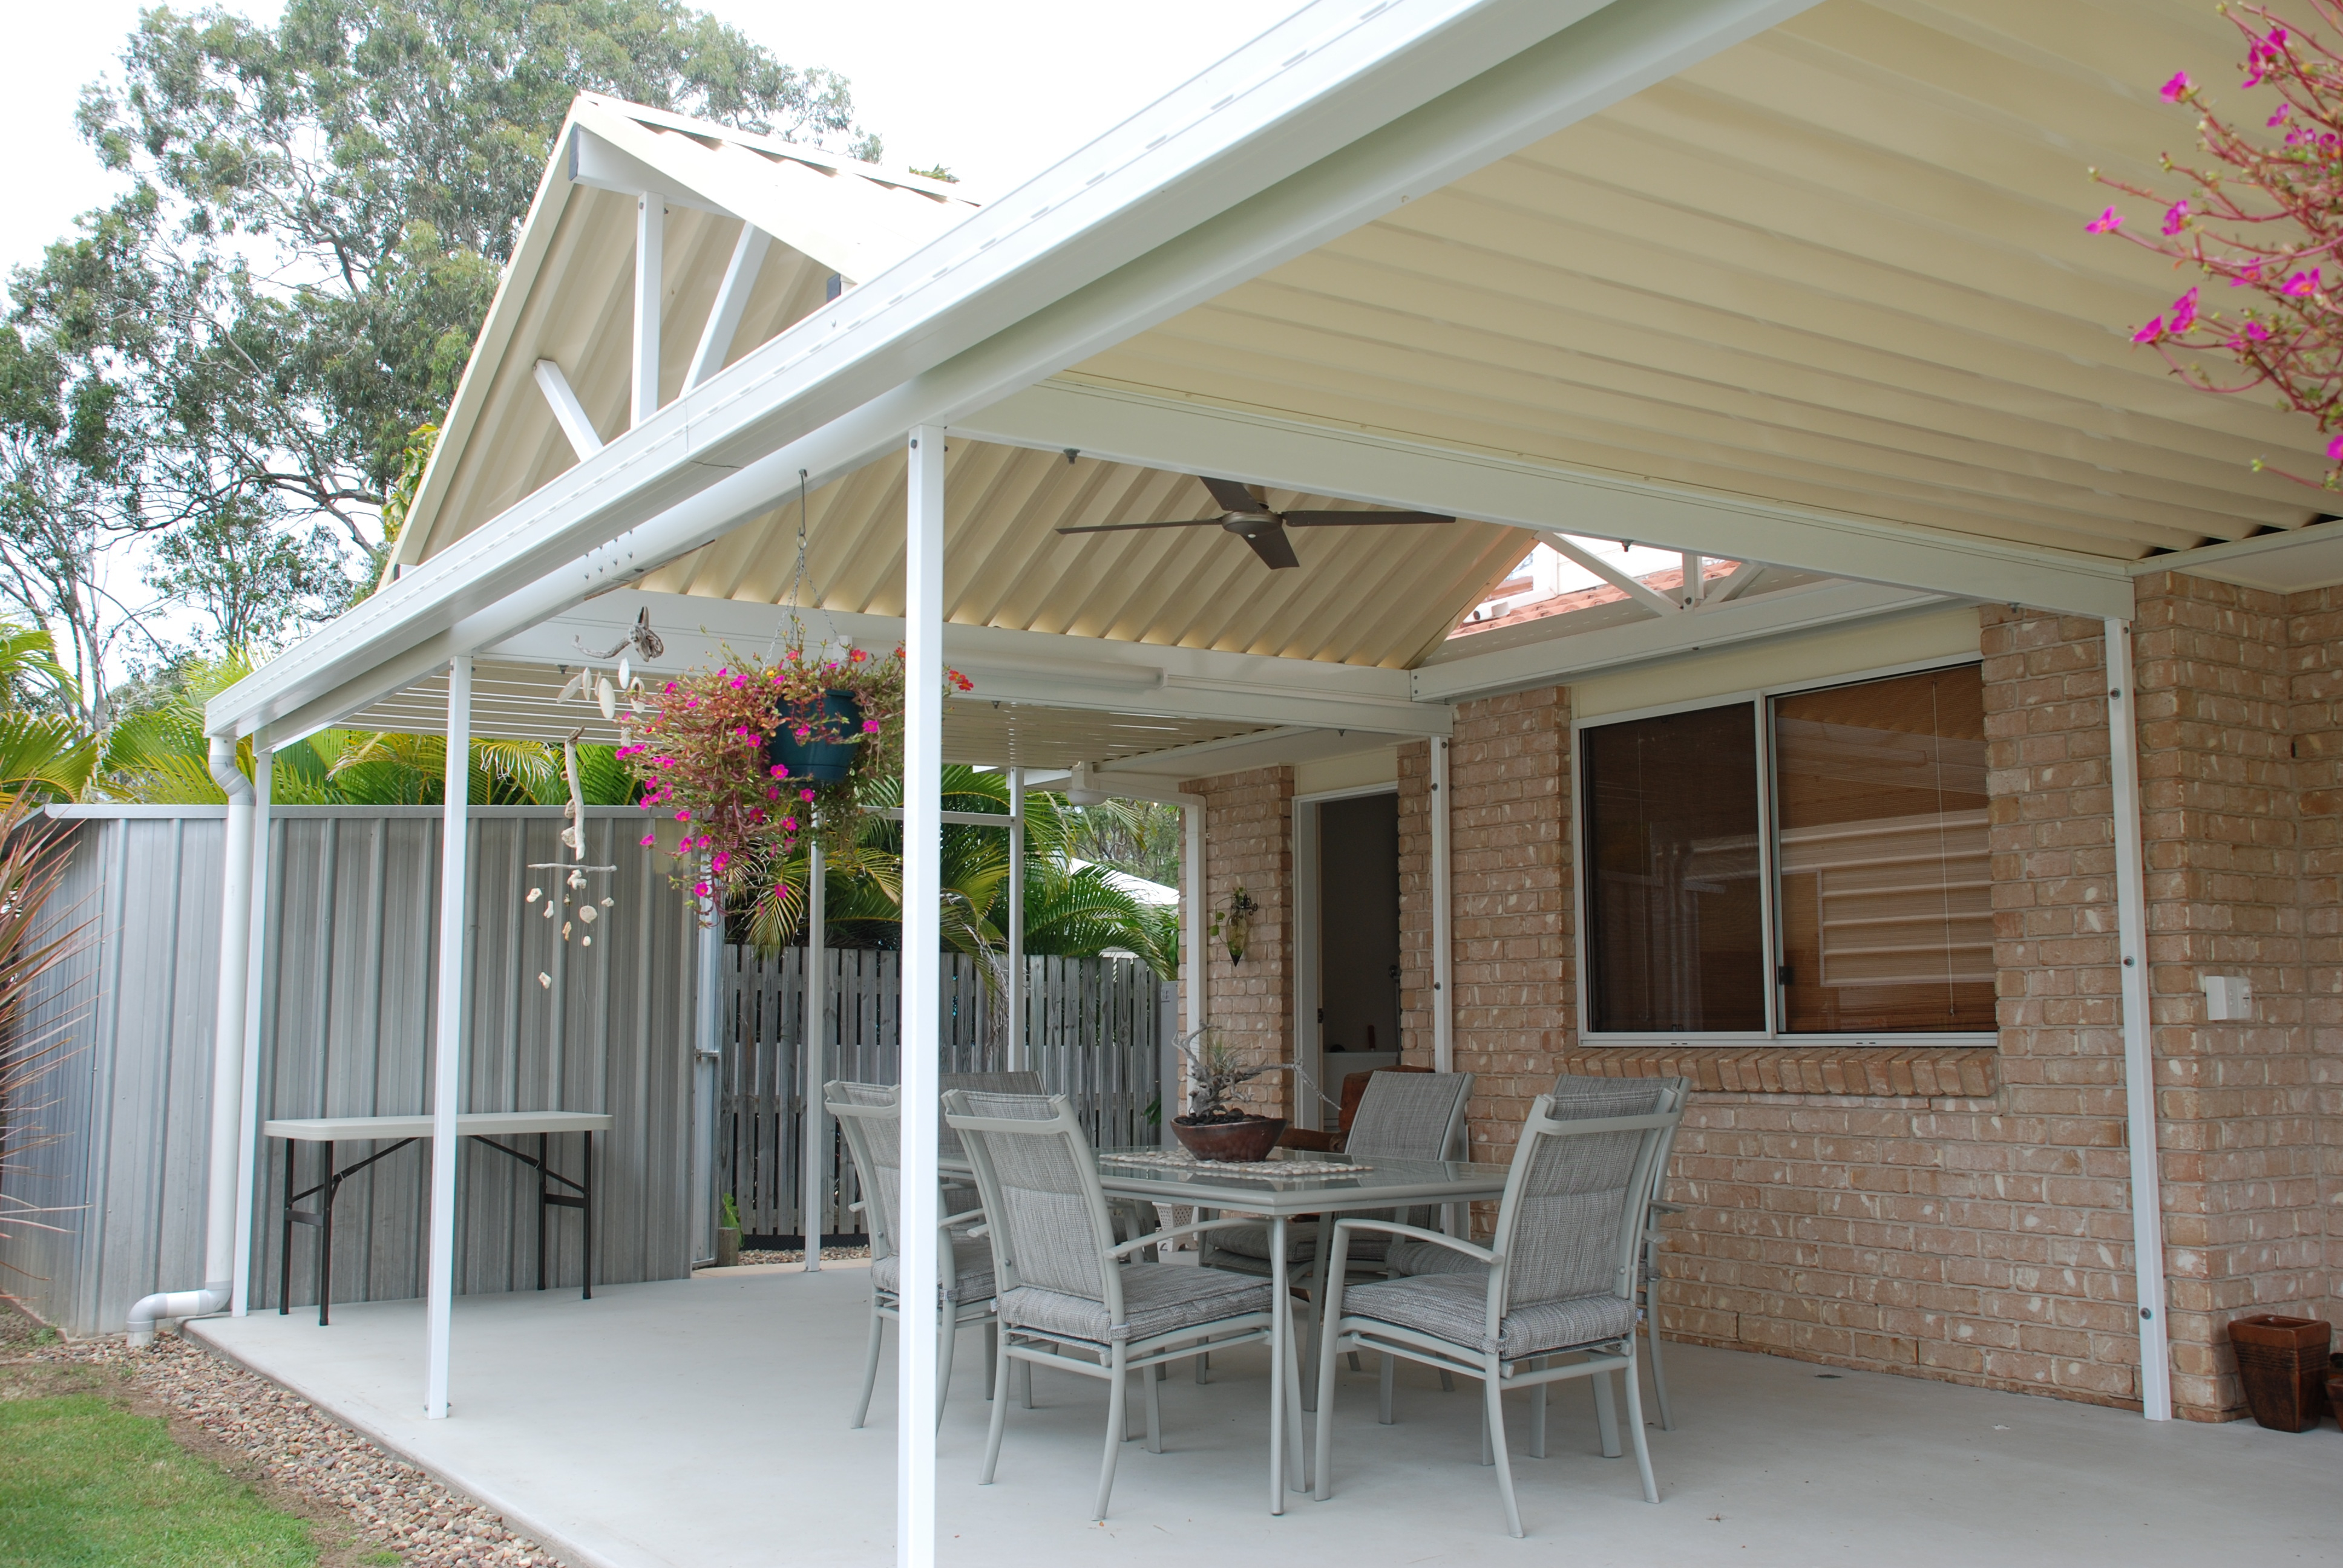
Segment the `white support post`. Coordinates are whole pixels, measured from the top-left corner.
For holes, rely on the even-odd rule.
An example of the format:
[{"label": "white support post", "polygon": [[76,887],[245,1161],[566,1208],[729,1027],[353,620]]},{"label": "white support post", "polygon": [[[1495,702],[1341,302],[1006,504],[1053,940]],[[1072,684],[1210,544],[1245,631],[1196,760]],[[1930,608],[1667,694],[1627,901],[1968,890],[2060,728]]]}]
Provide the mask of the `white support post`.
[{"label": "white support post", "polygon": [[1688,608],[1696,607],[1703,602],[1704,587],[1704,560],[1701,555],[1692,552],[1681,552],[1683,578],[1680,598],[1684,608]]},{"label": "white support post", "polygon": [[2139,789],[2135,681],[2127,622],[2112,617],[2104,622],[2114,826],[2120,987],[2137,1319],[2139,1326],[2143,1416],[2154,1422],[2172,1419],[2172,1402],[2155,1071],[2144,886],[2144,854]]},{"label": "white support post", "polygon": [[548,359],[537,359],[532,372],[558,424],[581,462],[594,456],[604,446],[591,420],[558,363]]},{"label": "white support post", "polygon": [[245,969],[246,996],[238,1121],[236,1241],[231,1312],[238,1318],[248,1314],[256,1185],[258,1178],[259,1078],[261,1031],[265,1012],[270,841],[270,808],[273,782],[273,754],[266,729],[256,733],[251,850],[251,879]]},{"label": "white support post", "polygon": [[634,328],[630,381],[630,428],[646,423],[659,407],[660,316],[663,295],[664,200],[655,193],[639,196],[634,294]]},{"label": "white support post", "polygon": [[718,1217],[716,1131],[722,1053],[724,932],[721,909],[709,898],[698,902],[701,924],[697,935],[697,991],[694,1027],[690,1222],[695,1263],[714,1261]]},{"label": "white support post", "polygon": [[428,1266],[427,1286],[427,1418],[435,1420],[447,1417],[458,1156],[457,1122],[463,1081],[463,1030],[468,849],[469,719],[472,660],[462,654],[451,659],[447,692],[446,779],[436,983]]},{"label": "white support post", "polygon": [[1027,1069],[1025,1021],[1026,967],[1024,942],[1024,876],[1026,845],[1023,769],[1011,767],[1007,775],[1010,809],[1007,953],[1009,971],[1004,1000],[1009,1049],[1006,1067],[1011,1071]]},{"label": "white support post", "polygon": [[[1201,802],[1183,807],[1182,908],[1183,942],[1182,963],[1186,991],[1186,1032],[1191,1034],[1206,1027],[1208,1016],[1208,890],[1206,852],[1206,807]],[[1165,1121],[1185,1108],[1180,1084],[1173,1082],[1165,1085]]]},{"label": "white support post", "polygon": [[906,1303],[899,1344],[897,1568],[932,1568],[935,1562],[935,1446],[938,1339],[927,1325],[938,1287],[940,911],[942,610],[946,447],[940,427],[914,427],[910,437],[905,658],[904,823],[901,875],[901,1264],[899,1300]]},{"label": "white support post", "polygon": [[800,1221],[805,1272],[820,1271],[823,1221],[830,1173],[830,1141],[822,1098],[829,1041],[829,1018],[825,859],[819,840],[809,842],[808,941],[803,983],[803,1017],[800,1043],[804,1085]]},{"label": "white support post", "polygon": [[685,390],[695,388],[717,374],[723,367],[770,246],[770,236],[750,223],[744,223],[686,377]]},{"label": "white support post", "polygon": [[1430,740],[1430,798],[1432,930],[1432,1002],[1434,1070],[1444,1073],[1453,1071],[1451,837],[1450,827],[1449,740],[1435,737]]}]

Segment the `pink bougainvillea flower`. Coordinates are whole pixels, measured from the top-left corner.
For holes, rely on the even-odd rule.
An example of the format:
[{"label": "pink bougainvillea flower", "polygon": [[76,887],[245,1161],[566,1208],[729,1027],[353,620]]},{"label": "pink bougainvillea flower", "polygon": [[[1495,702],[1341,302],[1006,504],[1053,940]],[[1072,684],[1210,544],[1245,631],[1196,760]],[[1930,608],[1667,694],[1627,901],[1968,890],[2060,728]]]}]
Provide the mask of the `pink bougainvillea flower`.
[{"label": "pink bougainvillea flower", "polygon": [[2120,228],[2125,220],[2111,205],[2097,217],[2087,222],[2086,226],[2087,232],[2094,234],[2112,233]]},{"label": "pink bougainvillea flower", "polygon": [[2281,294],[2291,297],[2308,297],[2321,288],[2320,269],[2313,268],[2304,272],[2298,272],[2288,278],[2282,287]]},{"label": "pink bougainvillea flower", "polygon": [[2133,334],[2130,340],[2135,344],[2149,344],[2158,340],[2165,335],[2166,326],[2161,317],[2152,319],[2145,326]]},{"label": "pink bougainvillea flower", "polygon": [[2198,289],[2192,287],[2174,302],[2167,329],[2176,335],[2188,331],[2195,322],[2197,312]]},{"label": "pink bougainvillea flower", "polygon": [[2177,103],[2193,89],[2193,85],[2185,71],[2179,71],[2160,88],[2160,95],[2163,100],[2168,103]]},{"label": "pink bougainvillea flower", "polygon": [[2186,226],[2189,212],[2189,204],[2185,197],[2174,203],[2167,210],[2161,226],[2161,232],[2168,236],[2177,234]]}]

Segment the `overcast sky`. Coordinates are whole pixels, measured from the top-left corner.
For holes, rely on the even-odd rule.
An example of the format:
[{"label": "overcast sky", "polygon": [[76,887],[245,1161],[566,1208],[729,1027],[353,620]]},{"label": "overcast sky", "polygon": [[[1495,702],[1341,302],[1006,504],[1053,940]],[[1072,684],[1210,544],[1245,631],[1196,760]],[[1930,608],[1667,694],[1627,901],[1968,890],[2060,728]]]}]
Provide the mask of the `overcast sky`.
[{"label": "overcast sky", "polygon": [[[1173,7],[1082,0],[850,0],[816,5],[763,0],[716,0],[704,5],[795,65],[825,65],[850,78],[861,123],[883,136],[888,162],[926,167],[941,161],[986,197],[1004,193],[1242,44],[1298,5],[1300,0],[1186,0]],[[103,204],[116,189],[72,129],[72,109],[82,85],[110,70],[142,7],[133,0],[82,0],[37,5],[20,0],[11,7],[8,45],[18,64],[0,101],[0,129],[15,149],[8,203],[0,204],[0,274],[36,259],[43,246],[68,233],[75,215]],[[224,0],[226,9],[273,19],[278,0]]]}]

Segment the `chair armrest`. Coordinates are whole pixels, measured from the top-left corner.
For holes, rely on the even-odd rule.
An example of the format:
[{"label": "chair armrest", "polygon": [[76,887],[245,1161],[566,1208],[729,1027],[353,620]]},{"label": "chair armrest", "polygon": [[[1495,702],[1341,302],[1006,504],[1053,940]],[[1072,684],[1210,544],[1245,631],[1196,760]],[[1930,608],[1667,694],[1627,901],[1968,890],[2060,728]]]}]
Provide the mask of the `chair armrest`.
[{"label": "chair armrest", "polygon": [[1255,1225],[1262,1222],[1256,1219],[1223,1219],[1168,1228],[1116,1245],[1105,1251],[1104,1256],[1113,1258],[1145,1246],[1153,1245],[1181,1235],[1202,1232],[1221,1229]]},{"label": "chair armrest", "polygon": [[1491,1264],[1500,1261],[1500,1254],[1439,1231],[1396,1222],[1345,1218],[1336,1222],[1336,1245],[1342,1245],[1344,1232],[1354,1230],[1373,1231],[1429,1241]]}]

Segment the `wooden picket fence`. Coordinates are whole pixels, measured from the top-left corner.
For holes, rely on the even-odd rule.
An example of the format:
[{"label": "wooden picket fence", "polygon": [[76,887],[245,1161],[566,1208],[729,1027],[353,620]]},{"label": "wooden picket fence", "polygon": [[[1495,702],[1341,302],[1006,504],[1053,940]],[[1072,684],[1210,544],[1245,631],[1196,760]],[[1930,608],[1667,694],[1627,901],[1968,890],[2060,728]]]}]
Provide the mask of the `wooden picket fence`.
[{"label": "wooden picket fence", "polygon": [[[804,948],[765,958],[746,946],[725,949],[719,1030],[722,1052],[718,1144],[719,1190],[733,1193],[748,1237],[801,1237]],[[1135,960],[1028,957],[1024,1064],[1074,1103],[1094,1144],[1106,1147],[1157,1143],[1162,1045],[1159,981]],[[830,971],[823,1060],[819,1079],[894,1084],[900,1075],[900,955],[891,951],[833,949],[826,952]],[[1011,1065],[1005,1040],[987,1042],[1001,1003],[988,987],[979,960],[949,953],[943,960],[940,1027],[944,1073],[1003,1070]],[[861,1218],[847,1210],[858,1199],[842,1141],[832,1125],[822,1193],[824,1235],[859,1232]]]}]

